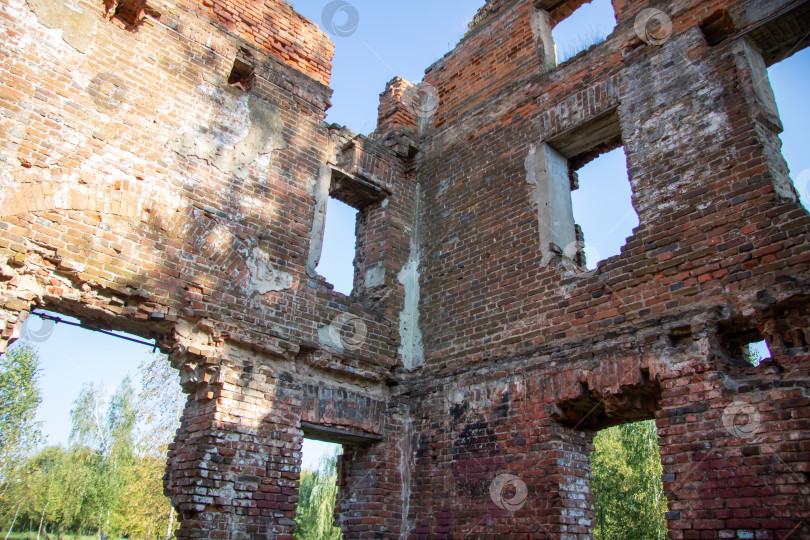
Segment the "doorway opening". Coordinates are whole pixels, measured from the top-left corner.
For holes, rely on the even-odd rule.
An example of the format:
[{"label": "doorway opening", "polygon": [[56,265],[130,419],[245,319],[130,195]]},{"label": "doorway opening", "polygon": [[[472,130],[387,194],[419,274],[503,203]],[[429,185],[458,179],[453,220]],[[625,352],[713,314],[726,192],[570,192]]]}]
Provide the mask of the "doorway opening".
[{"label": "doorway opening", "polygon": [[337,465],[338,457],[342,452],[342,445],[305,438],[302,449],[302,466],[294,538],[301,540],[338,540],[343,538],[341,529],[334,525],[334,514],[338,491],[337,474]]},{"label": "doorway opening", "polygon": [[662,482],[662,468],[659,451],[657,430],[653,419],[637,422],[624,424],[600,430],[594,438],[594,450],[590,456],[593,478],[591,482],[591,490],[594,500],[595,520],[593,524],[593,535],[596,540],[652,539],[667,539],[667,525],[666,518],[667,504]]}]

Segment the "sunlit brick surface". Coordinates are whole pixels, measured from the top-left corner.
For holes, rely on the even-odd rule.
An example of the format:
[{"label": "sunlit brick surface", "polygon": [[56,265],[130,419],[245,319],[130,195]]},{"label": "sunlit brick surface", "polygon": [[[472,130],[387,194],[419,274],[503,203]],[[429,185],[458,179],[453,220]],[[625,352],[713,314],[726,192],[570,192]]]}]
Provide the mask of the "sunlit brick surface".
[{"label": "sunlit brick surface", "polygon": [[[797,48],[796,38],[810,29],[805,5],[781,1],[687,2],[674,7],[614,1],[618,25],[607,40],[555,67],[547,35],[582,2],[489,1],[459,46],[428,68],[422,84],[391,80],[381,97],[378,130],[368,138],[325,123],[333,46],[322,32],[285,3],[5,0],[0,8],[0,309],[3,343],[19,338],[22,320],[35,308],[52,309],[96,326],[154,337],[171,358],[188,399],[178,437],[170,449],[165,488],[181,516],[180,538],[290,538],[293,526],[304,431],[346,443],[339,467],[337,519],[347,538],[589,538],[593,525],[589,455],[596,429],[653,417],[659,429],[670,535],[674,538],[810,538],[810,464],[808,213],[799,205],[780,151],[780,126],[764,67]],[[600,153],[624,145],[639,225],[619,254],[589,271],[576,263],[568,246],[553,245],[543,188],[549,183],[539,151],[552,147],[574,170]],[[329,194],[359,208],[353,294],[341,295],[315,273]],[[742,359],[741,346],[764,337],[774,357],[753,368]]]}]

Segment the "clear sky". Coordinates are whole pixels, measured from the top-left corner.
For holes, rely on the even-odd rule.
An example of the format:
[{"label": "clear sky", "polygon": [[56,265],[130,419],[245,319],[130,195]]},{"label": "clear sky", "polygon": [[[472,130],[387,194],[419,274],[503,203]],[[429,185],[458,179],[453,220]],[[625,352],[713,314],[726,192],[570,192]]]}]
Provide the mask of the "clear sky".
[{"label": "clear sky", "polygon": [[[398,2],[377,0],[355,0],[325,21],[322,16],[328,0],[295,0],[293,4],[297,10],[321,26],[330,28],[336,47],[331,87],[335,89],[327,121],[345,125],[357,132],[370,133],[375,127],[379,96],[388,80],[398,75],[414,82],[421,80],[424,70],[453,47],[466,31],[467,25],[484,0],[443,0]],[[42,362],[42,385],[45,400],[39,412],[51,444],[67,442],[70,404],[86,381],[94,381],[105,385],[109,394],[128,373],[137,384],[137,366],[152,353],[151,348],[58,324],[49,337],[34,344],[39,348]],[[579,171],[581,189],[574,193],[575,218],[584,228],[590,268],[599,260],[617,253],[638,221],[630,203],[630,191],[623,152],[619,150],[602,157]],[[785,128],[783,151],[805,206],[810,203],[810,157],[807,128],[810,123],[810,107],[807,93],[810,53],[808,49],[768,69]],[[341,205],[331,204],[327,217],[327,234],[339,240],[323,242],[325,246],[336,246],[335,253],[325,251],[320,269],[341,291],[351,290],[351,261],[353,257],[354,223],[352,209],[334,212]],[[595,0],[596,7],[579,10],[567,23],[554,30],[561,55],[571,55],[571,47],[596,35],[608,33],[614,21],[607,0]],[[322,452],[331,451],[331,446],[309,443],[305,446],[304,467],[315,468]],[[34,335],[41,323],[33,316],[29,324]]]},{"label": "clear sky", "polygon": [[[42,373],[40,381],[43,394],[43,402],[38,411],[38,419],[43,421],[43,433],[47,436],[48,444],[67,444],[70,431],[70,411],[72,404],[85,383],[93,382],[104,386],[108,398],[124,378],[129,376],[136,390],[140,390],[138,368],[141,363],[152,356],[152,348],[74,326],[46,321],[32,315],[26,321],[23,328],[23,335],[39,352]],[[54,313],[67,321],[78,322],[78,320]]]}]

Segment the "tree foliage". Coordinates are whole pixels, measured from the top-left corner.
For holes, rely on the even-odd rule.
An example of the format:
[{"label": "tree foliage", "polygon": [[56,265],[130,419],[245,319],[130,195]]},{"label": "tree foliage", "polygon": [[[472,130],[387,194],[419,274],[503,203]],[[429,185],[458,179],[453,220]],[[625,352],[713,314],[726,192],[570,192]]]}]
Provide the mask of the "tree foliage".
[{"label": "tree foliage", "polygon": [[[155,355],[141,366],[142,391],[137,395],[129,378],[125,379],[108,399],[102,386],[85,384],[74,401],[71,411],[71,433],[68,447],[54,446],[44,448],[22,461],[17,475],[6,479],[0,487],[0,522],[7,531],[13,524],[17,530],[30,527],[58,533],[88,533],[103,536],[151,539],[168,537],[175,527],[174,513],[168,500],[162,493],[162,478],[165,468],[165,454],[183,406],[176,377],[165,356]],[[27,357],[15,364],[36,366],[35,351],[32,359]],[[30,412],[32,420],[39,402],[38,397]],[[18,390],[17,377],[8,387]]]},{"label": "tree foliage", "polygon": [[7,479],[14,471],[29,456],[41,439],[40,425],[35,419],[37,409],[42,400],[38,382],[39,377],[38,358],[36,350],[25,342],[19,342],[0,357],[0,481]]},{"label": "tree foliage", "polygon": [[329,456],[323,458],[317,471],[302,471],[299,492],[299,497],[294,538],[301,540],[337,540],[342,538],[342,533],[340,529],[334,526],[334,507],[338,489],[336,472],[337,452]]},{"label": "tree foliage", "polygon": [[666,538],[666,501],[661,480],[662,468],[658,449],[657,432],[653,421],[645,421],[613,427],[600,431],[594,439],[595,450],[591,454],[593,477],[591,484],[596,516],[594,527],[594,538],[598,540],[645,540]]}]

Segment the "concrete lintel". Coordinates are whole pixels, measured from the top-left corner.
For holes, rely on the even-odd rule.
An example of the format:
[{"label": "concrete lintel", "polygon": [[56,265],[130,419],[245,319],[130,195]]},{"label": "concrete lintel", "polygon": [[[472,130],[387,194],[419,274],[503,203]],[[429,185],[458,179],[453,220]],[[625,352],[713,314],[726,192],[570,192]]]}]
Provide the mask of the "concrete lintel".
[{"label": "concrete lintel", "polygon": [[332,443],[345,444],[352,444],[352,445],[373,443],[382,440],[382,436],[358,431],[332,427],[322,426],[306,422],[301,422],[301,428],[306,438]]}]

